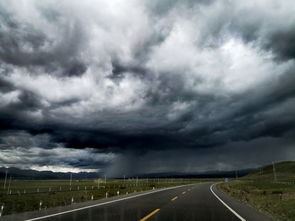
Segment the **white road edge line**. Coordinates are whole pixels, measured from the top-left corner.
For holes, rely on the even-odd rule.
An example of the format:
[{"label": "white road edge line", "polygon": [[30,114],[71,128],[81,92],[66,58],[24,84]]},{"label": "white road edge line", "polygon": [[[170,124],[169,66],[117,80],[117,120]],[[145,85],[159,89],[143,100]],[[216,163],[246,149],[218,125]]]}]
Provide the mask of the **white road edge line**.
[{"label": "white road edge line", "polygon": [[[110,201],[105,202],[92,205],[83,207],[70,210],[69,210],[62,212],[51,214],[43,216],[30,219],[24,220],[26,221],[30,221],[39,220],[51,217],[65,214],[82,210],[87,209],[104,205],[109,204],[116,202],[122,201],[134,198],[155,193],[172,189],[181,188],[179,187],[188,186],[186,185],[182,185],[180,186],[170,187],[163,189],[155,190],[151,192],[144,193],[133,196],[131,196],[123,198]],[[193,184],[189,184],[187,185],[191,185]]]},{"label": "white road edge line", "polygon": [[210,189],[212,193],[224,206],[228,209],[237,217],[242,221],[246,221],[247,220],[242,217],[235,211],[229,206],[215,193],[212,188],[213,188],[213,186],[217,183],[213,184],[210,186]]}]

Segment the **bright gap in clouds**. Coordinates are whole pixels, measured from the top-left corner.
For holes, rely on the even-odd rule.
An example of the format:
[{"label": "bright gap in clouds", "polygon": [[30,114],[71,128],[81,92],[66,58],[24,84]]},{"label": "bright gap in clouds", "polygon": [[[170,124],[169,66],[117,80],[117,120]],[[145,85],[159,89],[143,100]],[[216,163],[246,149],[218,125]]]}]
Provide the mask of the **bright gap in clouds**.
[{"label": "bright gap in clouds", "polygon": [[49,171],[56,172],[69,173],[67,172],[76,173],[85,172],[89,173],[94,172],[98,172],[101,170],[99,169],[88,169],[76,168],[64,166],[31,166],[29,169],[40,171]]}]

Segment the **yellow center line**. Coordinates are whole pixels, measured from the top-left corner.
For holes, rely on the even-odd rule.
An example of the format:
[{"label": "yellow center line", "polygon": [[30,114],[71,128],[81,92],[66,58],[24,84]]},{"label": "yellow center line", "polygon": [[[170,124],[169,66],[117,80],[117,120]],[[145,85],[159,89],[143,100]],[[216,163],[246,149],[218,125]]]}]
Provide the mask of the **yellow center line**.
[{"label": "yellow center line", "polygon": [[156,209],[144,217],[139,220],[140,221],[145,221],[146,220],[155,214],[160,211],[160,209]]},{"label": "yellow center line", "polygon": [[181,193],[184,194],[187,192],[185,191],[183,192]]},{"label": "yellow center line", "polygon": [[178,197],[177,196],[173,198],[170,200],[173,201],[177,199]]}]

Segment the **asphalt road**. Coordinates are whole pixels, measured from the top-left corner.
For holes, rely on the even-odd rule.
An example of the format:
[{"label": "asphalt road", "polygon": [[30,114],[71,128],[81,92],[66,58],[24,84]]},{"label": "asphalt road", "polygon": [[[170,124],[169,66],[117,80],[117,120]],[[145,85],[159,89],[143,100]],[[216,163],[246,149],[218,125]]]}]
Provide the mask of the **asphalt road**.
[{"label": "asphalt road", "polygon": [[[228,196],[218,191],[212,183],[204,183],[187,186],[184,186],[167,190],[155,191],[142,194],[132,195],[122,198],[117,198],[94,203],[93,205],[82,206],[62,211],[52,211],[46,214],[38,213],[34,214],[33,218],[27,220],[58,221],[62,220],[69,221],[91,221],[95,220],[104,221],[156,221],[194,221],[198,220],[203,221],[228,221],[251,220],[264,221],[273,220],[268,217]],[[23,216],[23,220],[28,219]]]}]

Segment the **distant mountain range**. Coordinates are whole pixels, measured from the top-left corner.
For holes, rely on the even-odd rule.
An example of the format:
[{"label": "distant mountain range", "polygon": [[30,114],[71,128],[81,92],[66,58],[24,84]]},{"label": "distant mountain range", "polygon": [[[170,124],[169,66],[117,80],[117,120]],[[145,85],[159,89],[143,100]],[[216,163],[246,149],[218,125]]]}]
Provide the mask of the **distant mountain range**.
[{"label": "distant mountain range", "polygon": [[[179,173],[173,172],[161,173],[157,173],[141,174],[135,175],[132,177],[145,178],[222,178],[227,177],[229,178],[238,176],[239,177],[244,176],[255,170],[253,169],[244,169],[246,170],[232,171],[210,171],[199,173]],[[0,179],[4,179],[6,172],[8,173],[8,177],[12,176],[15,179],[55,179],[69,179],[71,173],[67,173],[47,171],[27,170],[20,169],[16,168],[5,168],[1,167],[0,170]],[[105,175],[103,174],[91,172],[87,173],[88,172],[82,172],[78,173],[72,173],[72,179],[96,179]],[[122,176],[117,178],[123,178]]]},{"label": "distant mountain range", "polygon": [[[12,176],[15,179],[69,179],[71,174],[71,173],[56,172],[48,171],[27,170],[20,169],[12,167],[10,168],[2,168],[4,167],[0,168],[0,179],[4,179],[5,178],[6,170],[8,174],[8,177]],[[75,179],[95,179],[101,176],[101,174],[92,172],[86,173],[88,172],[82,172],[78,173],[72,173],[72,178]]]}]

